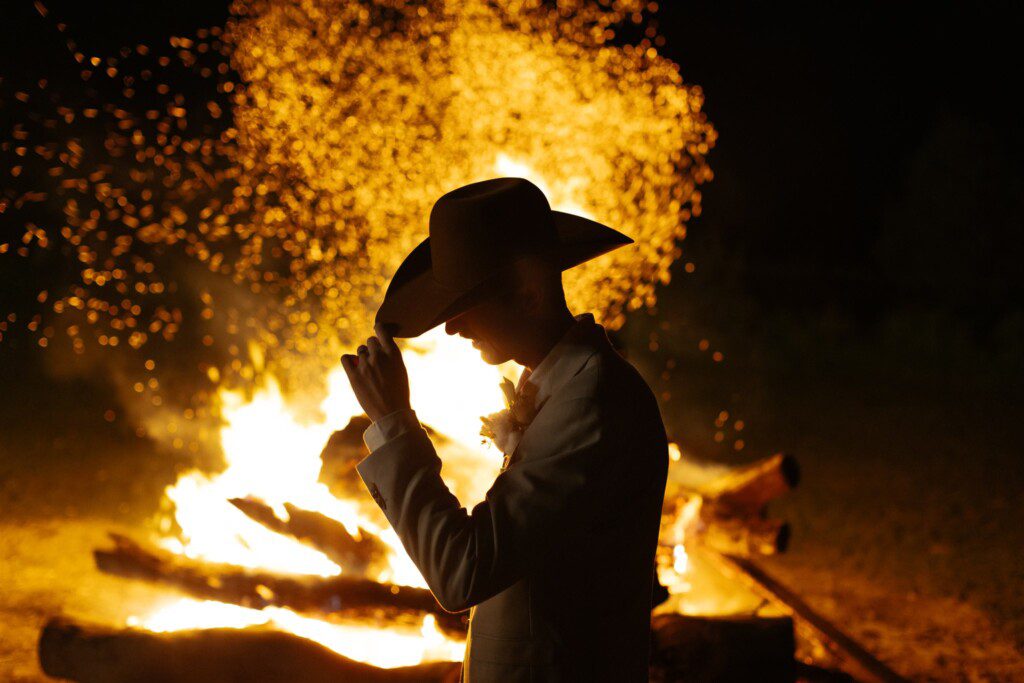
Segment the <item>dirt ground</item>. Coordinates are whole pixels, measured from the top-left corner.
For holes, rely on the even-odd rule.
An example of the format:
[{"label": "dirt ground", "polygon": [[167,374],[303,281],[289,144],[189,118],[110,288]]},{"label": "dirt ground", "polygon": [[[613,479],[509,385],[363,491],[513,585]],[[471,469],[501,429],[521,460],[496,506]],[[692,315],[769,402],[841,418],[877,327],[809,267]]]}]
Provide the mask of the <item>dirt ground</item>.
[{"label": "dirt ground", "polygon": [[[101,404],[72,392],[64,396],[21,396],[19,400],[5,399],[0,419],[0,681],[47,681],[39,667],[35,648],[42,625],[51,617],[62,613],[108,623],[121,623],[139,607],[168,599],[168,594],[142,584],[100,574],[93,565],[91,550],[103,544],[108,530],[144,530],[158,509],[162,488],[174,477],[176,459],[156,453],[151,445],[96,417]],[[42,434],[25,428],[41,419],[51,419],[53,427]]]},{"label": "dirt ground", "polygon": [[106,531],[117,525],[110,519],[83,518],[71,521],[55,520],[0,525],[0,573],[4,584],[0,602],[0,679],[14,683],[48,680],[40,669],[36,653],[36,645],[42,627],[48,618],[61,613],[105,623],[123,623],[128,616],[174,598],[170,593],[133,581],[127,581],[98,573],[92,563],[91,550],[103,544]]},{"label": "dirt ground", "polygon": [[772,572],[886,663],[913,680],[960,681],[1024,681],[1024,555],[1024,527],[1019,504],[1022,488],[1020,451],[1015,442],[1019,411],[1007,406],[908,404],[864,398],[843,402],[842,419],[830,418],[824,407],[838,402],[823,397],[811,412],[780,403],[775,414],[786,412],[786,421],[776,421],[775,441],[800,457],[804,476],[798,490],[775,506],[774,513],[792,521],[794,538],[789,552],[764,562]]}]

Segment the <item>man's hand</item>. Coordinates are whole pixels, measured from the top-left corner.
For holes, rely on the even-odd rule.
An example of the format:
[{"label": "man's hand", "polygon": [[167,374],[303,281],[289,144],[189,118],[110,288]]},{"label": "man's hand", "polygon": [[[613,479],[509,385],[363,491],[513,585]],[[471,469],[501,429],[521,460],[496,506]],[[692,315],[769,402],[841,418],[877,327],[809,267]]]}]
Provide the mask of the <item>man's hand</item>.
[{"label": "man's hand", "polygon": [[375,422],[384,416],[397,411],[410,408],[408,375],[400,352],[393,338],[383,325],[375,325],[376,336],[368,337],[366,344],[359,347],[356,355],[346,354],[341,357],[341,363],[348,377],[356,397],[369,419]]}]

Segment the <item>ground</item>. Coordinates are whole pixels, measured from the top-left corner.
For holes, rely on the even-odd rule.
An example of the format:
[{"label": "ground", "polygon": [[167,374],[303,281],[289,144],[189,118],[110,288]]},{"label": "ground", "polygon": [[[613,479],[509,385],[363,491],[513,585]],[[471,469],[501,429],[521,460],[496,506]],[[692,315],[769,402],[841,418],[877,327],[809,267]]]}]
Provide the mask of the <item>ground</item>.
[{"label": "ground", "polygon": [[1016,428],[1008,413],[971,407],[846,404],[842,419],[828,419],[820,407],[827,405],[824,396],[814,412],[793,411],[777,439],[800,457],[805,477],[790,499],[776,504],[774,512],[794,523],[791,551],[764,563],[774,574],[886,663],[913,680],[964,681],[1024,681],[1024,601],[1019,591],[1024,574],[1019,548],[1024,547],[1024,534],[1017,505],[1022,490],[1019,475],[1005,466],[1021,453],[1008,450],[1008,437]]}]

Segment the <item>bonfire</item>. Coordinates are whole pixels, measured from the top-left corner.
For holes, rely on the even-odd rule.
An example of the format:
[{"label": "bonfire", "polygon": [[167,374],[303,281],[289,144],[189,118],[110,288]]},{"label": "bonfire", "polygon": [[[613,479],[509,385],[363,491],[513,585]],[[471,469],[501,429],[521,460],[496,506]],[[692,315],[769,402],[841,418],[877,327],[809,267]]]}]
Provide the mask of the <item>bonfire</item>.
[{"label": "bonfire", "polygon": [[[79,265],[70,281],[44,283],[36,299],[44,309],[27,324],[39,343],[89,358],[100,352],[119,355],[118,375],[135,401],[139,431],[180,450],[218,450],[224,462],[184,473],[165,492],[167,512],[151,538],[116,535],[94,554],[100,571],[166,586],[167,598],[115,625],[55,618],[42,630],[39,655],[47,674],[81,680],[196,680],[238,678],[330,680],[452,680],[464,651],[465,621],[440,608],[354,473],[365,423],[336,363],[339,352],[369,332],[370,315],[399,260],[425,234],[428,203],[453,187],[494,176],[524,176],[540,186],[556,208],[618,226],[638,243],[573,270],[565,284],[572,309],[592,311],[609,330],[621,327],[628,312],[655,305],[657,286],[668,282],[690,219],[701,214],[701,185],[713,177],[705,159],[717,136],[702,111],[704,93],[659,53],[654,3],[589,1],[385,0],[235,0],[229,23],[170,38],[167,47],[135,46],[113,56],[86,55],[69,37],[68,52],[98,100],[75,109],[53,101],[49,118],[27,114],[4,147],[19,159],[0,209],[25,223],[21,243],[0,245],[0,254],[54,253]],[[785,550],[789,527],[765,514],[767,503],[796,484],[795,461],[781,454],[732,468],[699,465],[674,443],[658,561],[659,590],[652,598],[652,679],[751,673],[790,676],[794,665],[794,614],[827,644],[839,642],[805,609],[792,610],[743,558]],[[480,417],[501,408],[500,382],[520,368],[487,368],[472,348],[438,331],[403,347],[413,386],[433,392],[411,398],[445,462],[445,480],[466,507],[481,499],[501,467],[500,453],[480,440]],[[165,387],[195,374],[203,381],[184,407]],[[43,225],[37,214],[59,205],[62,221]],[[15,102],[35,104],[41,94],[18,92]],[[168,85],[192,79],[187,95]]]}]

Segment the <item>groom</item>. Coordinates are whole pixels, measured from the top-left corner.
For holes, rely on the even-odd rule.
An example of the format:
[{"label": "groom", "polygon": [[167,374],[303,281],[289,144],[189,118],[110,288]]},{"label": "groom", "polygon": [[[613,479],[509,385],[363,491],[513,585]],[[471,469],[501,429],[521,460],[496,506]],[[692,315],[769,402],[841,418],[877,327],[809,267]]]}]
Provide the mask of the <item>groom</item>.
[{"label": "groom", "polygon": [[[646,681],[655,555],[668,462],[666,437],[656,400],[638,372],[614,350],[603,328],[588,313],[573,317],[565,303],[560,272],[632,241],[622,234],[587,219],[551,210],[542,191],[524,179],[500,178],[467,185],[441,197],[430,212],[429,237],[411,252],[392,280],[376,318],[376,335],[341,360],[356,396],[372,423],[363,436],[370,453],[357,467],[363,481],[401,539],[441,606],[452,613],[470,609],[470,626],[462,677],[467,683],[538,681]],[[448,333],[468,338],[491,365],[514,360],[525,367],[510,410],[488,422],[506,462],[483,501],[467,511],[442,483],[440,459],[411,407],[407,373],[393,337],[414,337],[442,323]]]}]

